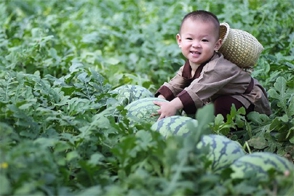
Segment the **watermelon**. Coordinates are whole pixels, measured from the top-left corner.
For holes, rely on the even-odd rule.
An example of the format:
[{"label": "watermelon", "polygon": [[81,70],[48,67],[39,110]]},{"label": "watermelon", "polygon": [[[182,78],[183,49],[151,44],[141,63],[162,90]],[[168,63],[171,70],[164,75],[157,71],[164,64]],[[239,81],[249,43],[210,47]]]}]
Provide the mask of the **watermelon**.
[{"label": "watermelon", "polygon": [[151,98],[142,98],[138,100],[134,101],[126,106],[125,108],[127,111],[127,115],[130,121],[139,123],[140,122],[152,123],[152,124],[158,120],[159,116],[160,115],[156,115],[158,110],[161,108],[159,106],[154,104],[153,102],[155,101],[168,102],[167,100],[159,98],[153,97]]},{"label": "watermelon", "polygon": [[210,135],[203,135],[200,142],[197,145],[197,149],[201,150],[202,149],[208,145],[209,147],[209,154],[208,152],[207,157],[211,162],[211,169],[216,172],[220,171],[222,169],[229,167],[233,162],[239,158],[244,156],[246,154],[241,145],[236,141],[234,141],[222,135],[212,134],[208,134]]},{"label": "watermelon", "polygon": [[259,177],[263,177],[267,176],[267,172],[271,169],[273,169],[280,172],[286,172],[284,171],[294,172],[294,165],[289,161],[285,158],[274,153],[266,152],[253,152],[253,153],[245,155],[246,156],[241,157],[234,162],[231,166],[233,172],[231,175],[232,178],[243,178],[247,172],[253,172],[258,175],[256,176]]},{"label": "watermelon", "polygon": [[139,85],[123,85],[117,88],[116,88],[109,93],[116,94],[115,98],[118,100],[119,104],[123,105],[125,106],[134,101],[137,100],[142,99],[140,98],[154,97],[154,95],[147,89]]},{"label": "watermelon", "polygon": [[167,137],[173,135],[178,135],[183,136],[187,134],[190,130],[191,126],[193,127],[197,127],[198,123],[198,121],[189,117],[184,116],[180,116],[176,115],[178,116],[172,116],[164,118],[156,122],[152,125],[151,129],[155,131],[159,131],[159,133],[165,137]]}]

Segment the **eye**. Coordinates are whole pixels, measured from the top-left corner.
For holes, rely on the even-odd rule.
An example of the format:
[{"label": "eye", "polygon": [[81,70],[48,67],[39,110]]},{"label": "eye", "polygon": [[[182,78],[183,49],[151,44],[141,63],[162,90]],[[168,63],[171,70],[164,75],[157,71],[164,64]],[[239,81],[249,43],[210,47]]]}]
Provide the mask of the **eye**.
[{"label": "eye", "polygon": [[207,39],[202,39],[203,42],[209,42],[209,40]]},{"label": "eye", "polygon": [[190,37],[185,38],[188,40],[192,40],[192,38]]}]

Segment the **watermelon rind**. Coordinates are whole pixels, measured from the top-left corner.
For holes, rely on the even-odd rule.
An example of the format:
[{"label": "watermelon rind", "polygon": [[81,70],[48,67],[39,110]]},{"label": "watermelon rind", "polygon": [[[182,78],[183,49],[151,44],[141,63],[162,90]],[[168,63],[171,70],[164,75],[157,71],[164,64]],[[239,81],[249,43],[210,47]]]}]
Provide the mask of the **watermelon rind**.
[{"label": "watermelon rind", "polygon": [[241,157],[242,157],[247,154],[246,153],[242,147],[239,142],[232,140],[227,137],[223,135],[214,134],[210,134],[208,135],[204,135],[202,136],[200,141],[197,145],[197,149],[201,150],[207,146],[209,146],[209,151],[207,155],[206,154],[207,158],[211,161],[211,169],[216,172],[220,171],[225,168],[229,167],[232,163]]},{"label": "watermelon rind", "polygon": [[160,98],[152,97],[150,98],[142,98],[138,100],[136,100],[126,106],[125,108],[127,111],[127,116],[130,121],[134,123],[142,123],[140,122],[148,123],[152,123],[152,124],[157,121],[159,117],[158,112],[158,111],[160,108],[160,106],[154,104],[154,101],[164,102],[168,102],[167,100]]},{"label": "watermelon rind", "polygon": [[284,171],[294,172],[294,165],[288,160],[286,158],[274,153],[268,152],[254,152],[250,154],[248,154],[236,160],[231,166],[233,172],[231,175],[232,178],[244,178],[246,175],[246,173],[253,172],[257,177],[261,177],[262,178],[267,176],[269,170],[272,169],[279,172],[286,172]]},{"label": "watermelon rind", "polygon": [[174,116],[172,116],[164,118],[156,122],[152,125],[151,129],[155,131],[158,131],[162,136],[167,137],[174,135],[183,136],[187,135],[191,130],[191,127],[195,127],[195,129],[198,125],[198,121],[189,117],[176,115]]},{"label": "watermelon rind", "polygon": [[126,84],[118,87],[111,91],[109,93],[116,94],[115,98],[116,98],[120,105],[124,105],[125,106],[133,102],[142,98],[154,97],[153,93],[143,86],[137,85]]}]

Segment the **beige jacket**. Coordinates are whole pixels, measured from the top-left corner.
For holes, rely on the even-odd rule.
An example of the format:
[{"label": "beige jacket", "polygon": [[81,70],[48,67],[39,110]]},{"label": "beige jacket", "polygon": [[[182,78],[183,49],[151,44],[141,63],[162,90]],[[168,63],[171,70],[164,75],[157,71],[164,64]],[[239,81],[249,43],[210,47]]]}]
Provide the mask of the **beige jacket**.
[{"label": "beige jacket", "polygon": [[191,77],[191,68],[188,61],[181,67],[177,73],[169,82],[165,82],[158,90],[154,96],[161,94],[168,100],[171,100],[176,97],[179,97],[183,104],[185,111],[196,112],[197,109],[203,106],[207,103],[212,102],[218,97],[224,95],[230,95],[242,103],[246,109],[249,107],[251,103],[254,104],[255,111],[269,115],[271,114],[270,108],[266,93],[262,86],[261,86],[255,78],[252,90],[246,93],[245,93],[251,81],[251,75],[236,65],[225,59],[222,54],[216,53],[209,62],[205,63],[197,69],[195,75]]}]

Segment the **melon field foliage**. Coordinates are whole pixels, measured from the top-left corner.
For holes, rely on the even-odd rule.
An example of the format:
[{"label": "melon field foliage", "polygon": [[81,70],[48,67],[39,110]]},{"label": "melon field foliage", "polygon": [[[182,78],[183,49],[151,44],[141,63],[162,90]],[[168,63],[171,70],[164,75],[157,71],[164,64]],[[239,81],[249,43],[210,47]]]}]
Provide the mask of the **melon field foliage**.
[{"label": "melon field foliage", "polygon": [[[160,196],[193,195],[294,195],[294,171],[293,167],[294,154],[294,50],[293,1],[229,0],[184,1],[163,0],[159,1],[135,0],[4,0],[0,2],[0,195],[64,195],[73,196],[156,195]],[[252,112],[245,118],[243,108],[236,110],[233,106],[226,120],[220,115],[214,117],[212,105],[208,105],[198,110],[196,115],[197,125],[190,123],[186,125],[190,132],[184,136],[174,134],[166,138],[158,131],[151,129],[153,123],[147,115],[135,121],[128,116],[127,104],[141,98],[127,92],[126,98],[118,97],[125,93],[116,93],[115,89],[125,85],[135,85],[143,90],[142,96],[148,97],[154,94],[161,84],[172,77],[184,61],[175,39],[183,16],[189,11],[203,9],[211,11],[218,16],[220,21],[229,23],[232,28],[240,28],[253,34],[263,45],[264,49],[252,74],[266,89],[272,110],[272,115],[268,116]],[[214,153],[222,155],[222,159],[231,160],[229,148],[210,145],[197,150],[201,137],[212,134],[222,135],[229,140],[239,143],[245,155],[235,162],[215,172],[212,168],[214,161],[207,155]],[[247,163],[252,153],[268,153],[273,156],[254,162],[265,166],[262,170],[262,178],[258,177],[258,165],[248,172],[248,167],[242,164]],[[277,169],[269,165],[276,162],[275,156],[287,162],[287,169]],[[242,177],[233,178],[236,167],[242,169]],[[236,132],[229,131],[238,128]]]}]

